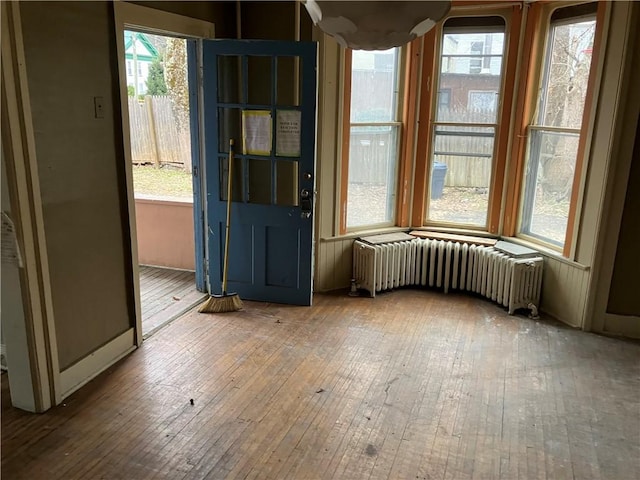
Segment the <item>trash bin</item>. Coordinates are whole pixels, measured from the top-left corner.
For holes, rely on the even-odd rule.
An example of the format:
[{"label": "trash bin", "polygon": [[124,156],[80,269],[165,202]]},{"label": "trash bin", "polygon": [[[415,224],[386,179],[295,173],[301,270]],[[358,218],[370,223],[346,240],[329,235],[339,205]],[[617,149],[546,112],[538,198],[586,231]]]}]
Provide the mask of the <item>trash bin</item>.
[{"label": "trash bin", "polygon": [[434,162],[432,167],[431,188],[431,199],[438,199],[442,197],[447,169],[447,164],[439,162]]}]

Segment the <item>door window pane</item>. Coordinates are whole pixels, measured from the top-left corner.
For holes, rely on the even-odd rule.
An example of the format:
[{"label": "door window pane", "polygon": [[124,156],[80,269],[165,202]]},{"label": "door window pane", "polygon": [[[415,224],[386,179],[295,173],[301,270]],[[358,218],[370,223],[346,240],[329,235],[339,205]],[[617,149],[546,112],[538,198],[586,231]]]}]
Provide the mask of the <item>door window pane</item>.
[{"label": "door window pane", "polygon": [[347,209],[347,227],[353,227],[389,223],[394,220],[397,170],[397,138],[398,126],[381,126],[379,127],[351,127],[350,135],[349,154],[348,204]]},{"label": "door window pane", "polygon": [[241,150],[242,142],[242,138],[241,134],[242,130],[241,123],[241,110],[238,108],[218,108],[218,120],[219,124],[218,133],[218,146],[220,153],[229,153],[229,140],[233,139],[235,143],[235,151],[238,152]]},{"label": "door window pane", "polygon": [[276,86],[277,90],[276,95],[276,104],[280,106],[299,106],[300,89],[301,83],[302,61],[299,57],[281,56],[277,58],[277,65]]},{"label": "door window pane", "polygon": [[[244,197],[243,192],[243,163],[241,159],[237,157],[234,157],[232,176],[232,184],[231,188],[232,192],[232,201],[237,202],[242,202]],[[220,177],[220,184],[219,188],[221,201],[227,201],[228,183],[228,157],[219,157]]]},{"label": "door window pane", "polygon": [[248,172],[248,203],[271,204],[271,187],[272,183],[271,164],[271,160],[254,159],[252,158],[247,160]]},{"label": "door window pane", "polygon": [[272,102],[272,61],[271,57],[265,56],[247,56],[248,68],[248,77],[250,81],[248,83],[248,103],[256,105],[270,105]]},{"label": "door window pane", "polygon": [[276,166],[276,204],[283,206],[298,206],[299,202],[298,197],[299,197],[298,174],[298,161],[278,160],[275,162]]},{"label": "door window pane", "polygon": [[242,74],[242,57],[238,56],[226,56],[220,55],[218,58],[218,101],[221,103],[243,103]]}]

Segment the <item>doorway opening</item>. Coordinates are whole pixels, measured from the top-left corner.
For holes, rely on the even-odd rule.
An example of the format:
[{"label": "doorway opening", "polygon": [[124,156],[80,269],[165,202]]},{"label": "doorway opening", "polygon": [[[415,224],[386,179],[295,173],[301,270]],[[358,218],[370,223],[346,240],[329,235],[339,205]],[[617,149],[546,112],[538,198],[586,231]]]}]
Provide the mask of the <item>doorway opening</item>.
[{"label": "doorway opening", "polygon": [[194,223],[194,201],[191,132],[188,74],[187,41],[183,38],[153,34],[142,30],[124,30],[124,48],[126,81],[135,208],[139,271],[139,285],[143,339],[202,301],[205,295],[196,288],[196,265]]}]

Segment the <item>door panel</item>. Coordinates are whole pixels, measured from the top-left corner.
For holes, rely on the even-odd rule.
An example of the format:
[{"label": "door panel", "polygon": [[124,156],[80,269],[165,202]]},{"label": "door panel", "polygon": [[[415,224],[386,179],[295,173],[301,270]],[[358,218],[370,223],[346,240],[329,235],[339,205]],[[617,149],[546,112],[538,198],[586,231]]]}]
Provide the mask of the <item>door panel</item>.
[{"label": "door panel", "polygon": [[266,285],[273,286],[293,288],[298,288],[298,278],[296,264],[292,262],[282,261],[288,257],[301,254],[300,249],[300,235],[292,235],[288,227],[269,226],[265,228],[266,266]]},{"label": "door panel", "polygon": [[315,175],[316,44],[306,42],[244,41],[204,41],[203,59],[205,136],[209,267],[209,281],[211,292],[218,293],[221,287],[225,232],[229,139],[235,141],[235,160],[232,173],[232,197],[228,291],[235,291],[244,299],[303,305],[310,305],[312,294],[313,198]]}]

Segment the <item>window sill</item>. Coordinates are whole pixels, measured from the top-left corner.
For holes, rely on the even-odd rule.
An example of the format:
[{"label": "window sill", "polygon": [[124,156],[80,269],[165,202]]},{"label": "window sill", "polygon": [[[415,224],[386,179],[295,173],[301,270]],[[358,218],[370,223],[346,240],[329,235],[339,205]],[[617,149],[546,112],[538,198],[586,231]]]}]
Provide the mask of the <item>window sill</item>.
[{"label": "window sill", "polygon": [[421,227],[411,228],[410,230],[426,231],[430,231],[442,233],[447,233],[491,238],[499,238],[499,236],[488,232],[485,230],[480,230],[469,228],[442,227],[431,226],[425,226]]},{"label": "window sill", "polygon": [[402,232],[407,232],[413,230],[408,227],[387,226],[377,228],[367,229],[350,232],[344,234],[331,237],[321,237],[319,241],[326,242],[331,242],[351,239],[355,239],[360,237],[380,234]]},{"label": "window sill", "polygon": [[581,264],[563,256],[561,253],[552,249],[531,241],[518,237],[512,237],[502,236],[501,239],[509,242],[527,247],[537,251],[545,257],[553,259],[584,271],[590,270],[589,266]]}]

